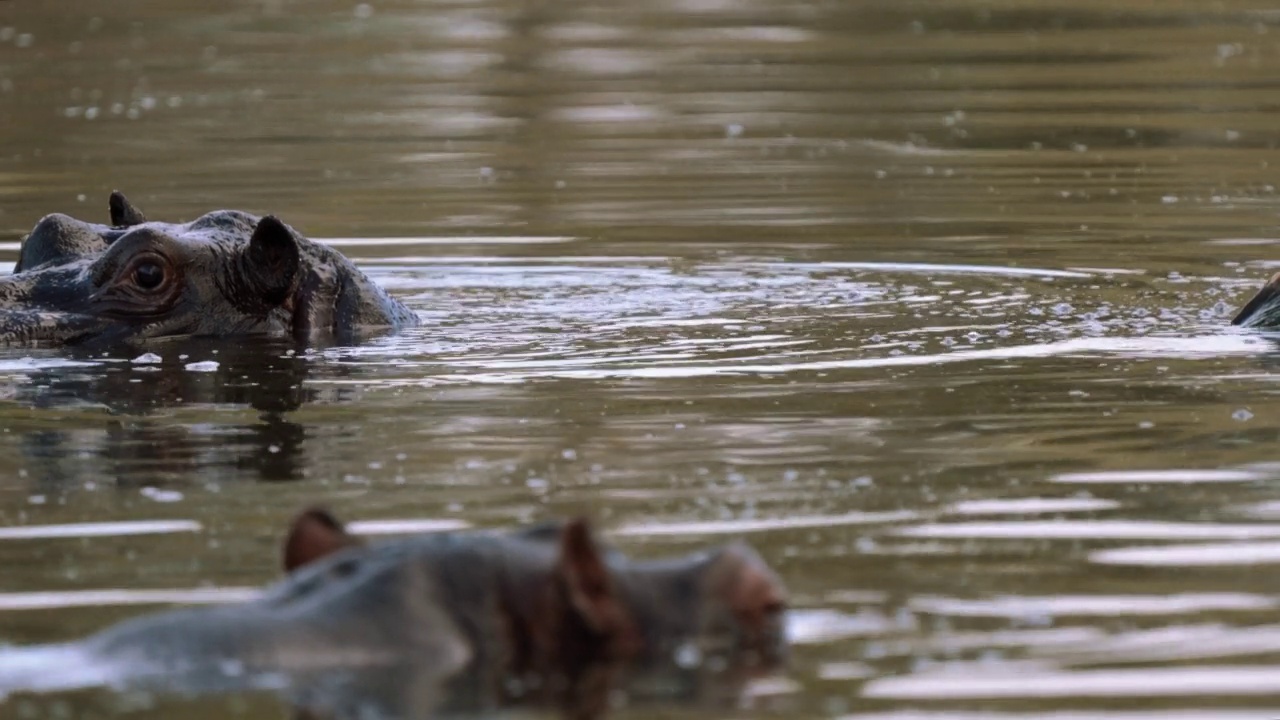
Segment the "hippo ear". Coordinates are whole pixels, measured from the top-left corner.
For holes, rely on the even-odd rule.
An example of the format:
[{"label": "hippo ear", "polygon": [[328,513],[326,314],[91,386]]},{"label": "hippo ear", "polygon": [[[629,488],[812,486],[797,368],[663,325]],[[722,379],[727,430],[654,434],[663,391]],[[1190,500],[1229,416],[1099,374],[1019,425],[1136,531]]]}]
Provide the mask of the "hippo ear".
[{"label": "hippo ear", "polygon": [[109,199],[109,207],[111,223],[113,227],[130,227],[147,222],[145,215],[130,203],[123,193],[116,191],[112,192]]},{"label": "hippo ear", "polygon": [[256,297],[243,299],[250,304],[258,306],[264,304],[271,308],[282,304],[292,292],[300,263],[300,251],[292,231],[276,217],[268,215],[262,218],[256,226],[245,254],[247,261],[244,266],[245,280],[255,293]]},{"label": "hippo ear", "polygon": [[570,611],[592,632],[610,642],[632,642],[636,633],[633,620],[617,593],[611,572],[604,560],[587,520],[583,518],[576,518],[566,523],[561,531],[557,575],[567,597]]},{"label": "hippo ear", "polygon": [[290,531],[283,544],[283,561],[284,569],[289,572],[346,548],[361,545],[360,541],[347,533],[342,523],[326,510],[319,508],[310,508],[299,514],[293,521]]}]

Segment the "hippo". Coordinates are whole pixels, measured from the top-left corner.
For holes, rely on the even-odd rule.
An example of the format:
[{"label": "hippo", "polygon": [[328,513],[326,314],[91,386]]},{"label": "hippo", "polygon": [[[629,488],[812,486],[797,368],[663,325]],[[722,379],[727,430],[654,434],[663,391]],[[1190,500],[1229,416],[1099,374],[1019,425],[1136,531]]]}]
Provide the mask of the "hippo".
[{"label": "hippo", "polygon": [[1276,273],[1263,286],[1237,313],[1231,321],[1232,325],[1270,330],[1280,329],[1280,273]]},{"label": "hippo", "polygon": [[418,324],[416,315],[371,280],[338,251],[304,237],[271,214],[259,217],[236,210],[216,210],[183,225],[150,221],[117,190],[109,198],[110,227],[86,222],[61,214],[46,215],[24,239],[13,275],[0,279],[0,345],[71,346],[97,342],[134,342],[157,338],[204,336],[218,337],[283,336],[303,342],[319,337],[347,344],[376,329],[393,330]]},{"label": "hippo", "polygon": [[312,507],[295,517],[281,547],[286,576],[256,597],[239,603],[164,611],[127,620],[77,642],[0,650],[0,693],[49,686],[48,670],[39,667],[41,657],[58,664],[57,678],[89,679],[83,684],[193,693],[268,687],[282,691],[296,708],[395,706],[402,710],[373,716],[424,718],[421,708],[442,703],[440,692],[422,690],[451,684],[466,688],[468,707],[572,701],[598,708],[612,696],[611,683],[629,668],[709,667],[718,676],[744,677],[782,666],[788,654],[785,633],[786,591],[778,577],[748,545],[739,541],[676,558],[637,561],[600,542],[586,519],[554,520],[506,531],[471,530],[425,534],[367,543],[347,533],[340,521],[324,508]]}]

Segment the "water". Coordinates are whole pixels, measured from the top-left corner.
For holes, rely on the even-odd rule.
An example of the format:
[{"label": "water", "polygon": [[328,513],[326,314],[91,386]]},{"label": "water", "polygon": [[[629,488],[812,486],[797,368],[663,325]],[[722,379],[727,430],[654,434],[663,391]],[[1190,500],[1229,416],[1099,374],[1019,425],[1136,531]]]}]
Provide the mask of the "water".
[{"label": "water", "polygon": [[[1263,2],[803,2],[672,0],[651,3],[387,2],[114,2],[111,11],[49,0],[0,6],[0,255],[12,262],[20,236],[48,211],[105,220],[107,192],[119,187],[153,219],[186,220],[218,206],[275,213],[311,236],[331,240],[424,317],[424,327],[359,347],[311,349],[207,343],[155,346],[161,362],[15,349],[0,356],[0,643],[57,643],[162,604],[235,600],[276,576],[276,539],[297,507],[322,500],[373,532],[505,524],[588,511],[631,553],[656,556],[743,534],[777,567],[793,592],[796,653],[789,680],[759,687],[735,714],[886,720],[1230,720],[1280,715],[1280,449],[1277,341],[1225,323],[1278,264],[1275,99],[1280,82],[1280,15]],[[279,717],[277,704],[257,695],[188,699],[81,692],[9,698],[21,716]]]}]

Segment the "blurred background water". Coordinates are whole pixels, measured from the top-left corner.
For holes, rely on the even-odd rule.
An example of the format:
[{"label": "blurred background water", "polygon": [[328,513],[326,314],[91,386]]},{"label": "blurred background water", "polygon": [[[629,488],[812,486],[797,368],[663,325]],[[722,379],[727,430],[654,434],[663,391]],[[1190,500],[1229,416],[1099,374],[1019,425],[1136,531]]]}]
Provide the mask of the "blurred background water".
[{"label": "blurred background water", "polygon": [[[0,356],[0,643],[66,640],[162,603],[212,600],[276,577],[276,537],[299,505],[324,500],[349,518],[498,526],[572,512],[590,512],[625,550],[651,556],[744,535],[778,568],[794,594],[792,681],[759,690],[736,713],[877,720],[1231,720],[1280,714],[1280,444],[1276,341],[1226,326],[1231,313],[1276,269],[1280,11],[1264,2],[1017,1],[512,0],[348,1],[43,0],[0,4],[0,261],[13,263],[22,235],[49,211],[105,221],[107,192],[119,187],[153,219],[185,220],[222,206],[278,215],[307,235],[331,241],[423,316],[423,327],[354,348],[195,343],[155,347],[160,363],[12,348]],[[235,697],[185,701],[76,693],[9,698],[3,717],[279,717],[271,700]]]}]

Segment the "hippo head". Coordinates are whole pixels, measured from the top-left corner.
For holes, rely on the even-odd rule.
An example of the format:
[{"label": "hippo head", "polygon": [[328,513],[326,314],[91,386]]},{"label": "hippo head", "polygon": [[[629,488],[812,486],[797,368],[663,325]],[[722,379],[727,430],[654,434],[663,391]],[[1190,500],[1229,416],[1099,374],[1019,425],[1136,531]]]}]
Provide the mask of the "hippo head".
[{"label": "hippo head", "polygon": [[111,226],[88,223],[58,213],[44,217],[24,240],[14,274],[0,279],[0,344],[69,345],[95,341],[123,341],[186,336],[291,335],[300,339],[327,332],[344,341],[362,328],[405,326],[416,321],[411,312],[373,283],[339,252],[304,238],[273,216],[257,217],[240,211],[214,211],[186,224],[151,223],[117,191],[110,198]]}]

